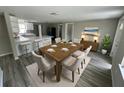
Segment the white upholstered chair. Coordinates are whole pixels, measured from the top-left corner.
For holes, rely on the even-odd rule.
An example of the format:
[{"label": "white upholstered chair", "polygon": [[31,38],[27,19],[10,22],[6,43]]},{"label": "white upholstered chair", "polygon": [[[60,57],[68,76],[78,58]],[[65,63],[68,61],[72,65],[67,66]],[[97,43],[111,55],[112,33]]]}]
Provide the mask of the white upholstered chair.
[{"label": "white upholstered chair", "polygon": [[[76,51],[72,54],[73,57],[77,57],[81,55],[83,52],[83,51],[78,50]],[[89,46],[84,52],[86,56],[88,55],[92,47],[93,46]]]},{"label": "white upholstered chair", "polygon": [[79,69],[78,70],[78,74],[80,74],[80,69],[79,68],[82,61],[84,57],[83,53],[82,55],[81,55],[78,57],[77,58],[70,56],[67,58],[62,62],[64,67],[69,70],[72,71],[72,82],[74,82],[74,74],[75,70]]},{"label": "white upholstered chair", "polygon": [[22,55],[24,55],[28,56],[28,53],[30,53],[32,49],[31,42],[29,41],[25,42],[21,42],[20,45],[20,46],[22,53]]},{"label": "white upholstered chair", "polygon": [[34,51],[39,49],[40,47],[40,42],[43,40],[39,39],[35,39],[37,40],[34,40],[33,45],[33,49]]},{"label": "white upholstered chair", "polygon": [[58,38],[55,38],[55,42],[57,43],[61,42],[61,38],[60,37],[56,37]]},{"label": "white upholstered chair", "polygon": [[32,50],[33,60],[37,63],[38,67],[38,76],[41,70],[43,73],[43,82],[45,82],[45,72],[49,70],[54,67],[55,67],[55,63],[56,65],[55,61],[54,61],[51,59],[47,57],[43,57],[42,55],[38,55],[33,51]]},{"label": "white upholstered chair", "polygon": [[89,46],[84,52],[79,50],[76,51],[71,55],[76,58],[82,54],[83,53],[85,55],[83,60],[81,63],[81,67],[83,68],[83,62],[84,62],[85,65],[85,59],[89,53],[92,47],[93,46]]},{"label": "white upholstered chair", "polygon": [[[92,48],[92,46],[89,46],[85,51],[85,58],[87,57],[89,53]],[[85,63],[85,59],[84,60],[84,65]]]}]

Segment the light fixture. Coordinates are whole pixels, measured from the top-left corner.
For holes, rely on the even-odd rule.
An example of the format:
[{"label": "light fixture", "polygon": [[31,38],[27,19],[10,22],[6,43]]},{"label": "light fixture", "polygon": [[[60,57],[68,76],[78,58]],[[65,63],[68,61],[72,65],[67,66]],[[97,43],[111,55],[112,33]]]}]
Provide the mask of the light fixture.
[{"label": "light fixture", "polygon": [[95,43],[96,42],[98,41],[98,37],[96,35],[94,38]]},{"label": "light fixture", "polygon": [[50,15],[60,15],[55,12],[51,12]]},{"label": "light fixture", "polygon": [[84,40],[85,36],[84,33],[82,36],[81,34],[81,38],[83,38]]}]

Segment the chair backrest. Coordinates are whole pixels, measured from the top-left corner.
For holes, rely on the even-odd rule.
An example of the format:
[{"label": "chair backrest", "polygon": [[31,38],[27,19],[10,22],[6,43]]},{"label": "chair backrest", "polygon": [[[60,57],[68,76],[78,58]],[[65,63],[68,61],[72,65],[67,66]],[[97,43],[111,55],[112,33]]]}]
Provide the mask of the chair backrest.
[{"label": "chair backrest", "polygon": [[72,70],[75,70],[80,67],[82,60],[83,62],[84,57],[84,53],[82,53],[77,59],[75,63],[74,65],[73,63],[73,67]]},{"label": "chair backrest", "polygon": [[88,55],[92,47],[93,46],[89,46],[86,50],[85,55],[86,53],[86,57]]},{"label": "chair backrest", "polygon": [[34,51],[32,51],[33,59],[36,63],[37,61],[38,67],[38,68],[42,70],[43,71],[45,71],[50,65],[48,61],[41,55],[37,55]]},{"label": "chair backrest", "polygon": [[59,37],[57,38],[55,38],[55,42],[57,43],[61,42],[61,38]]}]

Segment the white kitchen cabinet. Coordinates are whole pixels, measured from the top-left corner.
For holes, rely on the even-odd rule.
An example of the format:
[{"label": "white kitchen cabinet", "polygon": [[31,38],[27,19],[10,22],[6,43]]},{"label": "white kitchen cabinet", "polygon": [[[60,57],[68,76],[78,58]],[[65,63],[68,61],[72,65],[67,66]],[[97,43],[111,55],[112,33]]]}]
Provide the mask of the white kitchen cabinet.
[{"label": "white kitchen cabinet", "polygon": [[43,45],[43,46],[47,46],[51,44],[51,38],[47,38],[49,39],[45,39],[42,41]]},{"label": "white kitchen cabinet", "polygon": [[13,28],[19,28],[19,27],[18,23],[15,22],[11,22],[12,29]]},{"label": "white kitchen cabinet", "polygon": [[51,44],[51,37],[46,37],[48,36],[44,37],[40,38],[41,37],[23,37],[21,36],[20,38],[16,38],[15,40],[16,44],[16,48],[18,56],[21,56],[22,54],[22,50],[20,46],[20,43],[23,42],[29,42],[30,40],[31,44],[31,45],[28,46],[29,53],[30,52],[35,50],[37,50],[32,47],[35,47],[34,42],[35,40],[40,39],[41,39],[41,42],[39,42],[39,47],[43,47]]},{"label": "white kitchen cabinet", "polygon": [[27,29],[28,30],[34,30],[33,23],[26,23]]},{"label": "white kitchen cabinet", "polygon": [[12,29],[12,32],[16,33],[20,32],[19,31],[18,18],[13,16],[10,16],[10,21]]},{"label": "white kitchen cabinet", "polygon": [[12,28],[13,32],[18,32],[19,30],[19,28]]},{"label": "white kitchen cabinet", "polygon": [[13,22],[17,23],[18,22],[18,18],[14,16],[10,16],[10,21]]}]

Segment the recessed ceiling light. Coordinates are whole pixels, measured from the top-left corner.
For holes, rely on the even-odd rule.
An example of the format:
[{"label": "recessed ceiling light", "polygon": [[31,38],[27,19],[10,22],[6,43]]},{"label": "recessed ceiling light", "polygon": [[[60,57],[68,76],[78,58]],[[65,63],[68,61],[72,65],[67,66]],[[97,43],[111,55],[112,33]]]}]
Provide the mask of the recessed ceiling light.
[{"label": "recessed ceiling light", "polygon": [[50,15],[59,15],[57,13],[53,12],[51,12]]}]

